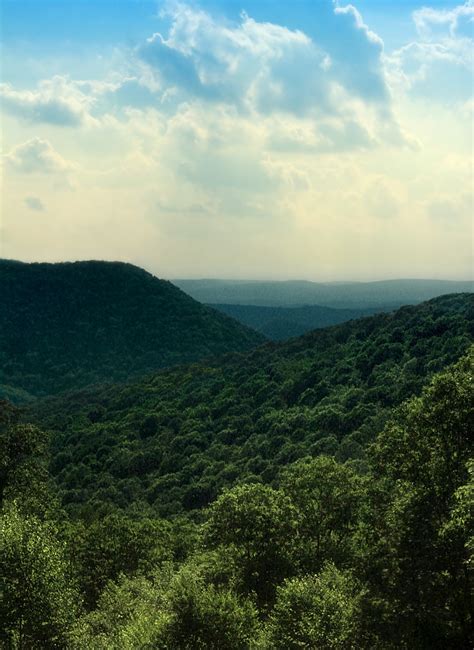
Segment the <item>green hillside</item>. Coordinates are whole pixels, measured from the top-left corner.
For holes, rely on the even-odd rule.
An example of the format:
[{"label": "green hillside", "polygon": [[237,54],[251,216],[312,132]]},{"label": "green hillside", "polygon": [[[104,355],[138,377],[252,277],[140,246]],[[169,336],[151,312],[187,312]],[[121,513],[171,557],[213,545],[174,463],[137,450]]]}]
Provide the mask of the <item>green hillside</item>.
[{"label": "green hillside", "polygon": [[224,486],[256,480],[273,483],[282,467],[308,455],[333,454],[340,462],[349,460],[362,470],[366,464],[365,449],[383,427],[390,411],[404,400],[419,393],[431,376],[459,358],[474,339],[474,295],[462,294],[441,297],[415,307],[405,307],[392,314],[382,314],[313,332],[284,344],[268,344],[246,354],[163,371],[130,385],[93,388],[33,404],[28,415],[53,433],[51,468],[70,512],[94,513],[129,507],[147,508],[166,516],[203,507],[213,500]]},{"label": "green hillside", "polygon": [[162,371],[129,385],[98,386],[33,402],[24,413],[0,399],[0,646],[8,648],[54,648],[72,650],[191,650],[285,650],[289,648],[340,650],[466,650],[473,646],[472,573],[474,547],[472,506],[474,485],[473,438],[474,298],[469,295],[450,295],[419,305],[321,330],[283,344],[268,344],[248,353]]},{"label": "green hillside", "polygon": [[137,267],[124,263],[86,262],[51,264],[30,264],[0,260],[0,283],[2,298],[0,305],[0,394],[17,401],[104,381],[119,381],[163,367],[230,352],[247,350],[264,341],[262,336],[208,307],[201,305],[170,283],[158,279]]}]

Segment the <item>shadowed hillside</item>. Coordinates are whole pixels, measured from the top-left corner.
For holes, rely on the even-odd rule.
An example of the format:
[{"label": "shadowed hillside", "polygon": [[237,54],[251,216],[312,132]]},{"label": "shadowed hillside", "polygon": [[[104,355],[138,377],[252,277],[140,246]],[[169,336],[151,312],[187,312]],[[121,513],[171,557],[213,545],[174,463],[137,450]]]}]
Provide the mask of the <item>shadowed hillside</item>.
[{"label": "shadowed hillside", "polygon": [[0,305],[0,395],[19,401],[97,382],[125,380],[134,375],[146,373],[162,367],[229,352],[246,350],[264,341],[263,337],[226,316],[198,303],[169,282],[160,280],[141,269],[128,264],[101,262],[84,262],[53,264],[31,264],[2,260],[0,264],[0,283],[2,299]]},{"label": "shadowed hillside", "polygon": [[311,330],[326,327],[373,314],[379,311],[390,311],[390,309],[338,309],[316,305],[308,305],[301,307],[269,307],[253,305],[223,304],[213,304],[211,306],[244,324],[260,332],[268,338],[274,340],[283,340],[301,335]]}]

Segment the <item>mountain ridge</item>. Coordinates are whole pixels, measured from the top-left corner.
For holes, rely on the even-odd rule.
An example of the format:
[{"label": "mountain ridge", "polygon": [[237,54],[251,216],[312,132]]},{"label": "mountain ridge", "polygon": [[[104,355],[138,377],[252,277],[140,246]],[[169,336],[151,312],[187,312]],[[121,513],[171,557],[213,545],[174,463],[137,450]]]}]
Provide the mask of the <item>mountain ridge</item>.
[{"label": "mountain ridge", "polygon": [[318,304],[325,307],[366,309],[371,308],[394,308],[407,304],[416,304],[444,294],[472,292],[474,288],[473,281],[404,279],[406,280],[382,280],[370,282],[350,282],[322,283],[307,281],[237,281],[215,280],[175,280],[176,285],[200,301],[207,304],[235,304],[265,306],[298,307]]},{"label": "mountain ridge", "polygon": [[3,298],[0,307],[0,390],[3,395],[17,400],[108,380],[119,381],[169,365],[193,361],[207,356],[248,349],[263,342],[263,336],[209,307],[200,304],[168,281],[159,279],[146,271],[128,263],[92,261],[51,264],[0,260],[0,284]]}]

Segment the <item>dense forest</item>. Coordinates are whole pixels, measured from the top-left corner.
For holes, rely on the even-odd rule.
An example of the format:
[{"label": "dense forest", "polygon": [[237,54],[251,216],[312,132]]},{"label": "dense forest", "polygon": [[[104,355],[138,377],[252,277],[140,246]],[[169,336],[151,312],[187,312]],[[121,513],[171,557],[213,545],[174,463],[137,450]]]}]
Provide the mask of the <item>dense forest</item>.
[{"label": "dense forest", "polygon": [[1,467],[0,569],[2,578],[0,600],[1,638],[6,648],[47,648],[108,649],[139,648],[178,649],[207,648],[218,650],[299,648],[378,649],[467,649],[472,647],[471,571],[474,559],[473,513],[474,479],[472,423],[474,398],[472,376],[473,351],[434,377],[419,397],[409,399],[392,411],[383,428],[366,450],[364,472],[327,454],[307,456],[281,466],[272,486],[255,478],[225,490],[202,512],[198,524],[185,517],[160,518],[141,508],[115,511],[105,516],[66,516],[47,473],[48,439],[37,427],[19,422],[17,412],[6,403],[2,404],[0,434],[4,454]]},{"label": "dense forest", "polygon": [[[2,348],[10,386],[18,402],[28,392],[21,406],[0,399],[0,646],[8,649],[135,650],[280,650],[304,648],[322,650],[467,650],[473,647],[472,571],[474,566],[474,295],[455,294],[318,330],[285,342],[262,342],[262,337],[190,299],[170,285],[128,265],[90,264],[55,266],[62,271],[52,279],[51,265],[34,265],[42,282],[23,281],[21,297],[8,294],[9,316],[2,321],[27,338]],[[93,332],[107,313],[120,320],[108,325],[95,343]],[[94,364],[83,352],[96,344]],[[57,315],[69,294],[70,311]],[[160,327],[153,334],[146,330],[159,321]],[[167,357],[166,345],[176,344]]]},{"label": "dense forest", "polygon": [[63,502],[70,511],[99,511],[139,504],[165,516],[205,507],[227,485],[256,479],[272,484],[280,467],[307,455],[329,454],[362,467],[365,463],[364,450],[382,428],[393,407],[414,394],[418,394],[431,375],[460,358],[474,338],[474,295],[463,294],[438,298],[423,304],[320,330],[285,343],[264,345],[244,355],[231,355],[212,364],[203,363],[166,370],[127,385],[94,388],[50,398],[30,407],[29,417],[54,433],[52,471],[63,494]]},{"label": "dense forest", "polygon": [[68,389],[105,381],[120,381],[167,366],[227,352],[250,349],[264,340],[262,336],[220,313],[193,300],[173,285],[129,264],[100,262],[84,262],[53,264],[40,263],[28,264],[0,259],[0,283],[2,290],[0,309],[0,395],[18,402]]}]

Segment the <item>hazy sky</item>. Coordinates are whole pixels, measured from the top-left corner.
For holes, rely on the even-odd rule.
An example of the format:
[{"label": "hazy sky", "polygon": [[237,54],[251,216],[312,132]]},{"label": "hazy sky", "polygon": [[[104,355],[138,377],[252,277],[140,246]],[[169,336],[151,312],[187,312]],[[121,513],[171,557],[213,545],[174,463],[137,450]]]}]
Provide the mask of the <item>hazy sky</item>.
[{"label": "hazy sky", "polygon": [[301,278],[323,280],[416,277],[468,278],[472,276],[473,25],[474,2],[433,1],[430,7],[410,0],[355,0],[354,5],[324,0],[205,0],[201,2],[159,2],[148,0],[2,0],[2,129],[2,180],[1,256],[23,260],[116,259],[134,262],[164,277]]}]

